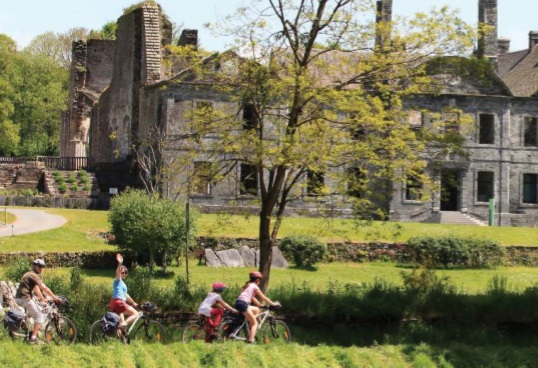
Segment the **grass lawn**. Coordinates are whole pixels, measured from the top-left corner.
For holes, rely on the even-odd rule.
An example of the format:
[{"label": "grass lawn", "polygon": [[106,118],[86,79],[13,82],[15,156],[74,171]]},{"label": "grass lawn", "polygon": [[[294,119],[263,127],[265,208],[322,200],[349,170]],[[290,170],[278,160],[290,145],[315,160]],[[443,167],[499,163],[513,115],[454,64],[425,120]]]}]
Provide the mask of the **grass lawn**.
[{"label": "grass lawn", "polygon": [[[382,281],[396,285],[403,285],[401,273],[410,273],[411,269],[396,266],[389,262],[361,263],[336,263],[319,264],[316,271],[309,271],[292,268],[286,270],[274,268],[271,272],[271,288],[276,288],[282,285],[293,285],[297,288],[309,288],[319,290],[324,290],[343,287],[345,283],[372,283],[376,281]],[[477,294],[484,293],[494,277],[506,277],[507,287],[512,290],[522,290],[528,287],[538,285],[538,268],[522,267],[499,267],[495,269],[462,269],[436,270],[438,277],[448,277],[461,293],[470,294]],[[196,260],[191,260],[189,266],[189,277],[191,284],[210,287],[211,283],[218,280],[223,281],[230,286],[241,286],[247,281],[249,268],[212,268],[197,265]],[[83,275],[87,280],[97,283],[111,283],[114,274],[114,270],[83,270]],[[157,277],[154,282],[159,285],[171,285],[176,276],[186,276],[185,264],[181,267],[170,267],[174,274],[167,277]],[[45,277],[60,276],[67,276],[69,270],[64,268],[46,270]],[[0,268],[0,275],[4,272],[5,268]]]},{"label": "grass lawn", "polygon": [[[353,241],[360,242],[369,241],[404,242],[411,237],[419,235],[457,235],[467,237],[489,238],[497,240],[504,245],[538,246],[538,228],[494,227],[480,227],[476,226],[383,222],[373,222],[369,227],[352,220],[312,218],[285,218],[279,234],[282,237],[293,234],[311,234],[325,241]],[[0,238],[0,252],[27,251],[69,251],[86,250],[91,251],[116,249],[107,243],[103,235],[110,230],[107,218],[108,211],[96,211],[52,208],[42,208],[46,212],[63,216],[69,221],[62,228],[31,234]],[[240,216],[205,214],[200,217],[198,225],[198,236],[257,238],[258,222],[257,216]],[[11,214],[8,219],[11,223],[14,219]]]}]

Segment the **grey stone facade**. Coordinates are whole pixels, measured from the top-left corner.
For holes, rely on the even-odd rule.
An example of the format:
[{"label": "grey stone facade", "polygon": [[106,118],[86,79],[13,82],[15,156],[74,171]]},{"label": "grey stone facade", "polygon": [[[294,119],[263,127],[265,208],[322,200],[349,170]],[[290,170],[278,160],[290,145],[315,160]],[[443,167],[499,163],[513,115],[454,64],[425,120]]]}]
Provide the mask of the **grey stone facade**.
[{"label": "grey stone facade", "polygon": [[[478,0],[479,20],[493,28],[478,41],[477,55],[491,61],[497,72],[476,77],[469,73],[446,73],[442,75],[448,87],[438,95],[416,96],[405,102],[414,123],[426,126],[431,123],[426,110],[443,114],[446,109],[456,109],[469,116],[475,121],[473,129],[465,132],[467,157],[452,156],[431,158],[427,170],[439,187],[426,202],[410,198],[406,186],[395,183],[392,193],[381,205],[389,211],[391,221],[423,221],[440,211],[461,211],[485,220],[488,216],[488,198],[495,198],[495,220],[498,225],[535,226],[538,210],[538,188],[538,144],[530,142],[529,127],[538,128],[538,47],[538,32],[529,33],[529,50],[509,52],[509,40],[497,38],[497,0]],[[158,7],[146,5],[118,19],[117,42],[90,41],[86,44],[75,44],[69,112],[62,131],[62,155],[82,155],[89,150],[92,164],[98,175],[102,192],[107,193],[109,187],[123,188],[129,185],[139,185],[133,161],[133,142],[157,127],[169,137],[179,136],[184,133],[186,116],[194,110],[197,103],[210,102],[214,109],[225,110],[237,109],[237,103],[229,96],[214,90],[209,81],[193,81],[185,72],[185,64],[163,62],[167,55],[165,46],[171,42],[171,24]],[[205,188],[192,192],[192,203],[207,211],[255,212],[259,210],[255,203],[256,196],[241,193],[239,180],[242,174],[239,167],[218,183],[207,183]],[[327,210],[338,216],[349,216],[351,212],[343,197],[308,197],[300,187],[296,200],[288,205],[288,215],[316,216]],[[378,22],[389,22],[392,18],[392,0],[378,1]],[[186,29],[180,39],[181,44],[196,45],[197,31]],[[176,193],[181,180],[171,177],[164,193]],[[376,40],[380,48],[386,44],[391,30],[380,27],[385,30]],[[201,152],[192,165],[208,160]],[[181,155],[180,150],[168,150],[165,155]],[[85,148],[88,133],[90,149]],[[324,182],[329,188],[334,183]]]}]

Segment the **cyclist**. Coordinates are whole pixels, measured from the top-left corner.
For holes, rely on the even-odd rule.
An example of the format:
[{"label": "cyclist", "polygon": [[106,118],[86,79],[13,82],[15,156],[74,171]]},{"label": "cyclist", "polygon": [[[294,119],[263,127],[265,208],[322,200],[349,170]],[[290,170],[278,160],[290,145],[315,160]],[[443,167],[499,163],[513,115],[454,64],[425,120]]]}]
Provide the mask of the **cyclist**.
[{"label": "cyclist", "polygon": [[[113,282],[113,291],[111,300],[109,306],[110,310],[116,312],[120,317],[120,329],[124,329],[132,323],[138,317],[138,311],[133,307],[138,307],[138,304],[127,294],[127,287],[124,280],[128,275],[128,270],[126,266],[123,266],[123,258],[121,254],[116,254],[116,260],[118,264],[116,271],[115,278]],[[132,304],[130,306],[126,303]],[[127,319],[124,318],[128,315]]]},{"label": "cyclist", "polygon": [[44,315],[40,307],[32,298],[34,293],[42,303],[46,303],[46,300],[42,293],[44,293],[52,298],[56,303],[60,304],[61,300],[43,283],[39,275],[43,274],[43,268],[45,268],[45,262],[41,259],[35,259],[32,263],[32,271],[25,273],[22,277],[15,296],[15,302],[20,306],[25,308],[34,321],[34,327],[28,342],[36,344],[42,343],[37,338],[38,332],[44,320]]},{"label": "cyclist", "polygon": [[[271,301],[270,299],[265,296],[258,286],[264,276],[259,272],[253,271],[249,273],[249,281],[246,283],[236,301],[234,306],[236,310],[243,314],[247,320],[250,326],[250,333],[246,343],[253,343],[258,326],[258,322],[256,317],[260,312],[259,308],[263,305],[255,298],[258,297],[263,301],[272,306],[279,306],[280,303]],[[251,301],[255,306],[250,305]]]},{"label": "cyclist", "polygon": [[221,282],[214,282],[212,285],[212,291],[208,293],[206,297],[199,307],[198,314],[206,317],[206,334],[205,341],[209,342],[214,334],[214,332],[219,325],[222,318],[224,308],[233,312],[234,313],[238,313],[236,309],[233,308],[223,300],[221,293],[226,289],[226,285]]}]

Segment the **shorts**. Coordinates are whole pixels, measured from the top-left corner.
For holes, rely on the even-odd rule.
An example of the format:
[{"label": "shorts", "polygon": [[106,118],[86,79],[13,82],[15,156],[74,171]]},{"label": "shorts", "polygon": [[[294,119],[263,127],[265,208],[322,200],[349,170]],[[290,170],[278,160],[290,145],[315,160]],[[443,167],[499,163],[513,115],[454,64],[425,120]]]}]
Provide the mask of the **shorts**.
[{"label": "shorts", "polygon": [[110,309],[118,314],[120,314],[124,313],[127,309],[127,305],[124,300],[120,299],[111,299],[109,306]]},{"label": "shorts", "polygon": [[247,311],[249,306],[249,303],[246,302],[241,300],[237,300],[234,306],[234,307],[238,312],[243,313]]},{"label": "shorts", "polygon": [[45,317],[41,310],[41,309],[33,299],[29,299],[15,298],[15,302],[22,307],[24,307],[29,315],[33,318],[34,322],[34,323],[41,324],[44,322],[44,317]]}]

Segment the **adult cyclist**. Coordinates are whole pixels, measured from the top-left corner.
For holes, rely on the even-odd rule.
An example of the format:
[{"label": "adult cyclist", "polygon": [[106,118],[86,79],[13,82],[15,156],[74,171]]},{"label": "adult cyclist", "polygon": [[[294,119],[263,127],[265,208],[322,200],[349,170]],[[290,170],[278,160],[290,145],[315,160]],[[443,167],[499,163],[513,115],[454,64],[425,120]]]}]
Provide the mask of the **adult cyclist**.
[{"label": "adult cyclist", "polygon": [[118,264],[116,270],[115,278],[113,282],[113,288],[112,297],[110,301],[109,308],[120,316],[120,328],[124,329],[136,320],[139,312],[133,307],[138,307],[138,304],[127,294],[127,287],[124,281],[128,275],[128,271],[127,267],[123,265],[123,258],[121,254],[116,254],[116,260]]},{"label": "adult cyclist", "polygon": [[28,313],[34,320],[34,327],[30,337],[29,342],[34,344],[38,343],[42,343],[37,339],[37,335],[40,328],[44,321],[44,315],[40,307],[33,298],[34,293],[42,303],[47,303],[43,293],[51,297],[56,303],[60,304],[61,300],[44,284],[40,276],[46,266],[44,260],[40,259],[35,259],[32,263],[32,270],[24,274],[21,279],[15,297],[15,302],[22,307],[24,307]]}]

